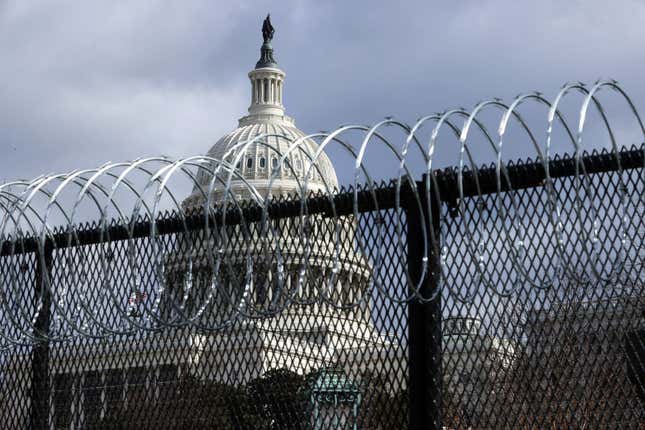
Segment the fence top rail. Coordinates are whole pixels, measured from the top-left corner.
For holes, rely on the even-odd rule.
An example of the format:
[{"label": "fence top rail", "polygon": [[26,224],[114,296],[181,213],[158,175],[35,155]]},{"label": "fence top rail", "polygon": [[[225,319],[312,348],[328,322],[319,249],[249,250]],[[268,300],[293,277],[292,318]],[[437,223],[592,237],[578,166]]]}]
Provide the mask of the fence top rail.
[{"label": "fence top rail", "polygon": [[[549,176],[554,179],[586,174],[590,175],[618,171],[618,161],[620,161],[620,168],[624,170],[643,168],[645,164],[645,144],[641,144],[640,148],[634,145],[630,148],[622,148],[620,152],[616,153],[605,150],[584,154],[578,163],[575,156],[564,154],[563,156],[557,155],[548,162]],[[546,175],[545,163],[539,160],[528,159],[507,163],[506,167],[510,184],[501,176],[501,191],[507,191],[538,187],[545,185]],[[474,197],[480,195],[494,194],[498,192],[497,183],[497,167],[493,164],[476,170],[480,189],[478,191],[474,173],[471,169],[463,172],[463,193],[465,197]],[[435,173],[440,191],[442,201],[450,203],[456,201],[459,195],[457,191],[458,172],[456,168],[441,169]]]}]

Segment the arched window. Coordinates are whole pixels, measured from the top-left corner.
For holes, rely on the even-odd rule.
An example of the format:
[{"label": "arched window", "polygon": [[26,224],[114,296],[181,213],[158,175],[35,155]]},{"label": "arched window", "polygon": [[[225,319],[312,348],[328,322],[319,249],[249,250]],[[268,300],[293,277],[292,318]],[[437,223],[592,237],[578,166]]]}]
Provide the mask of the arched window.
[{"label": "arched window", "polygon": [[296,168],[297,170],[301,170],[302,168],[302,160],[300,159],[296,159]]},{"label": "arched window", "polygon": [[242,165],[242,160],[239,160],[237,163],[236,167],[237,169],[241,169]]},{"label": "arched window", "polygon": [[251,157],[250,156],[247,160],[246,167],[247,165],[247,169],[251,169],[253,166],[253,158]]},{"label": "arched window", "polygon": [[278,167],[278,159],[275,157],[273,157],[272,160],[272,167],[273,169],[277,169]]},{"label": "arched window", "polygon": [[310,237],[314,237],[316,235],[317,231],[315,223],[312,223],[310,220],[306,219],[303,226],[302,231],[302,233],[306,236]]},{"label": "arched window", "polygon": [[265,168],[266,166],[266,159],[265,157],[261,157],[259,161],[259,167],[261,168]]},{"label": "arched window", "polygon": [[291,217],[291,222],[290,229],[291,235],[296,236],[300,235],[299,234],[299,226],[300,218],[298,217],[293,217],[292,219]]}]

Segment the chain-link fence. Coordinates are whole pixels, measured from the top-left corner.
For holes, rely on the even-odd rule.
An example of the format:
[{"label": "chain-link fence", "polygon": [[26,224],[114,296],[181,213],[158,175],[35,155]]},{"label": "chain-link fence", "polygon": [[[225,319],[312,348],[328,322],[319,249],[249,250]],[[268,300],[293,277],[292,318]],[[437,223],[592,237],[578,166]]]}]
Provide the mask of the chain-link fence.
[{"label": "chain-link fence", "polygon": [[[454,428],[641,428],[645,423],[644,403],[645,281],[643,244],[645,225],[643,221],[645,182],[641,161],[638,169],[615,171],[615,158],[608,154],[587,158],[587,167],[598,171],[584,180],[569,173],[576,168],[571,160],[562,162],[554,186],[556,201],[551,201],[532,163],[516,166],[516,184],[526,183],[526,188],[509,193],[477,195],[465,200],[462,214],[447,205],[445,221],[441,226],[447,267],[442,307],[443,324],[444,426]],[[473,258],[464,242],[468,229],[486,245],[477,259]],[[524,229],[522,252],[515,251],[506,241],[509,229]],[[507,211],[506,226],[498,215],[501,206]],[[559,222],[553,223],[553,207],[558,207]],[[558,228],[568,238],[559,242]],[[512,213],[517,216],[515,225],[511,225]],[[642,158],[642,152],[635,151],[630,154]],[[587,196],[585,184],[592,193]]]},{"label": "chain-link fence", "polygon": [[[541,162],[507,167],[512,192],[492,167],[460,176],[451,169],[417,183],[421,192],[413,196],[395,184],[339,191],[332,196],[311,196],[305,216],[297,198],[280,198],[269,205],[270,220],[253,203],[214,215],[168,212],[152,224],[144,219],[135,224],[112,223],[107,229],[91,223],[71,233],[62,228],[40,243],[32,237],[14,237],[1,248],[3,339],[11,345],[1,352],[0,418],[5,428],[204,428],[231,429],[552,428],[641,428],[645,425],[644,364],[644,201],[643,148],[621,151],[621,170],[610,153],[584,157],[585,176],[572,158],[552,161],[550,189]],[[410,294],[410,285],[417,286],[421,295]],[[439,241],[420,237],[436,234]]]}]

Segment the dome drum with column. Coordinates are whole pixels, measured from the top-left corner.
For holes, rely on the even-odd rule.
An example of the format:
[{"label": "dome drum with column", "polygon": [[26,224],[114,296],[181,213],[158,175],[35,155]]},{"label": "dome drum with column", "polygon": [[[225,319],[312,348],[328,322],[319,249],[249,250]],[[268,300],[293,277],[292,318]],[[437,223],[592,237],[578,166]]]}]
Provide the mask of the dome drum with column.
[{"label": "dome drum with column", "polygon": [[263,68],[252,70],[249,74],[252,86],[252,103],[248,110],[251,115],[261,113],[273,115],[284,115],[284,108],[282,102],[282,88],[285,74],[282,70],[275,68]]}]

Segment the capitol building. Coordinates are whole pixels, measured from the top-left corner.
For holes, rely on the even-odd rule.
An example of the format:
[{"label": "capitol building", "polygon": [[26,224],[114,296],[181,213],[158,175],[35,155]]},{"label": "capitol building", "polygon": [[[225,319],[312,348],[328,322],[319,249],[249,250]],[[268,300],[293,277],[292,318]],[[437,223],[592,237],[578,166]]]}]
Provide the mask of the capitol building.
[{"label": "capitol building", "polygon": [[[404,369],[387,369],[393,361],[384,359],[389,353],[401,354],[373,324],[371,298],[368,289],[372,272],[368,260],[357,251],[355,226],[350,217],[340,221],[339,234],[334,231],[334,220],[317,216],[306,226],[300,225],[301,217],[289,218],[279,225],[281,253],[280,262],[270,258],[272,253],[247,238],[241,246],[230,239],[221,273],[215,275],[206,254],[213,244],[199,235],[187,235],[180,240],[191,245],[166,252],[165,271],[169,288],[159,310],[169,322],[176,310],[169,302],[186,293],[186,279],[191,278],[191,289],[206,294],[212,276],[218,276],[220,285],[202,319],[215,326],[233,312],[243,298],[253,304],[257,317],[240,317],[216,330],[208,331],[191,328],[178,328],[95,340],[81,339],[49,346],[49,418],[52,428],[86,428],[118,410],[136,407],[133,399],[143,391],[157,397],[162,395],[164,383],[189,375],[196,379],[231,385],[242,385],[274,369],[285,369],[303,376],[321,369],[342,369],[351,378],[367,370],[385,374],[396,372],[396,378],[405,381]],[[249,199],[251,187],[264,197],[298,196],[306,179],[309,192],[337,190],[338,182],[333,164],[325,154],[321,154],[309,178],[310,157],[318,151],[318,145],[297,128],[294,119],[286,115],[283,97],[286,73],[277,64],[271,44],[273,29],[266,19],[260,60],[250,72],[251,100],[247,115],[240,119],[238,127],[218,140],[206,154],[212,158],[231,162],[239,155],[229,193],[238,201]],[[0,419],[7,428],[29,428],[31,372],[30,361],[26,359],[8,361],[3,364],[4,382],[14,381],[12,404],[22,404],[22,410],[2,408]],[[198,173],[198,185],[182,202],[186,211],[204,204],[204,191],[212,179],[205,170]],[[297,139],[304,139],[299,149],[291,152],[286,166],[279,159]],[[308,241],[306,276],[302,275],[303,239]],[[254,263],[251,280],[246,279],[245,266],[249,257]],[[271,303],[277,310],[258,318],[265,303]],[[287,301],[285,292],[297,291],[296,302]],[[338,234],[340,246],[331,245],[333,234]],[[257,136],[265,136],[250,144],[243,144]],[[213,197],[216,202],[222,195],[221,189]],[[323,289],[328,295],[325,300],[320,300]],[[361,303],[357,306],[343,306],[347,303]],[[189,248],[189,254],[177,251]]]},{"label": "capitol building", "polygon": [[[266,246],[267,241],[258,240],[261,233],[255,230],[244,240],[239,226],[230,228],[228,235],[240,239],[240,243],[228,242],[225,268],[220,268],[222,283],[230,286],[217,291],[220,296],[212,299],[210,325],[215,325],[242,300],[245,276],[252,276],[246,283],[252,285],[250,301],[255,309],[271,304],[268,317],[244,321],[234,334],[254,341],[236,341],[236,351],[208,347],[213,335],[195,335],[194,342],[198,351],[193,359],[210,368],[225,369],[229,362],[243,362],[244,370],[235,372],[235,377],[226,371],[222,382],[239,384],[278,367],[305,375],[317,369],[354,362],[355,355],[378,351],[389,344],[372,323],[368,288],[372,274],[369,262],[356,251],[355,229],[349,217],[337,221],[316,216],[301,225],[302,219],[297,216],[284,219],[276,225],[280,247],[280,262],[274,249],[259,249]],[[239,201],[249,200],[251,189],[264,198],[299,197],[306,181],[308,193],[330,193],[339,187],[333,163],[322,151],[312,167],[311,161],[319,146],[296,127],[294,119],[286,115],[283,103],[283,91],[286,73],[277,65],[271,44],[272,32],[266,35],[268,18],[265,22],[264,39],[259,60],[249,75],[251,86],[251,102],[247,115],[239,120],[238,128],[219,139],[206,154],[210,157],[236,164],[237,176],[233,176],[227,198]],[[207,273],[210,279],[209,264],[213,262],[202,254],[214,245],[204,243],[198,238],[192,238],[191,267],[196,274],[193,283],[199,278],[199,273]],[[183,203],[184,208],[203,208],[205,196],[212,178],[205,169],[198,174],[199,185]],[[168,257],[167,267],[172,267],[176,273],[177,296],[183,294],[181,283],[187,267],[185,254]],[[211,201],[222,201],[222,185],[214,193]],[[245,274],[245,267],[248,257],[253,261],[253,273]],[[361,363],[369,367],[378,366],[377,359]],[[288,302],[288,297],[296,291],[296,303]],[[213,336],[231,336],[229,329]],[[219,182],[224,185],[229,176],[226,172]],[[249,345],[249,350],[241,352],[238,345]],[[341,224],[336,237],[335,222]],[[290,147],[297,142],[299,147],[290,151]],[[287,164],[280,161],[288,153]],[[215,344],[228,343],[220,338]],[[320,300],[325,292],[329,296],[324,300]],[[254,357],[248,363],[243,357]],[[231,279],[231,269],[237,276]],[[305,265],[302,260],[304,254],[307,260]],[[207,289],[208,279],[202,285]],[[357,306],[343,306],[350,303]]]}]

